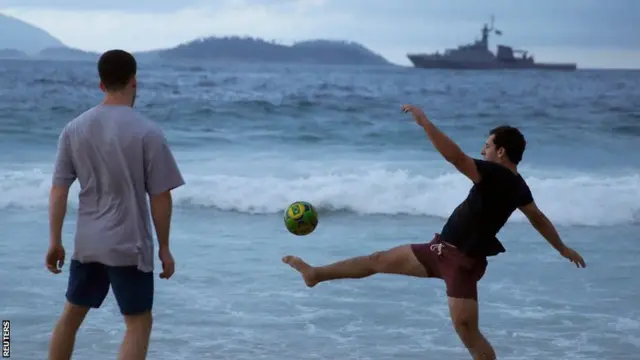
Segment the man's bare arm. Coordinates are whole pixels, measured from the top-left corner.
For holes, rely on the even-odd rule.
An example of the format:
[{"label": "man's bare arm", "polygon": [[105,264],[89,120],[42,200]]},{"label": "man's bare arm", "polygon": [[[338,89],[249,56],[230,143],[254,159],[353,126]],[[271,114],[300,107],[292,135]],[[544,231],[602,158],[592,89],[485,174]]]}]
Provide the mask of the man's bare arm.
[{"label": "man's bare arm", "polygon": [[586,263],[580,254],[574,250],[566,246],[562,241],[557,231],[551,222],[537,206],[534,201],[531,203],[520,208],[520,209],[529,220],[532,225],[563,257],[568,259],[578,267],[586,267]]},{"label": "man's bare arm", "polygon": [[538,208],[535,202],[531,202],[531,203],[520,208],[523,213],[528,219],[531,224],[549,243],[555,249],[560,253],[563,254],[567,247],[562,241],[555,227],[542,211]]},{"label": "man's bare arm", "polygon": [[50,246],[62,246],[62,229],[67,210],[68,195],[70,187],[76,179],[76,172],[73,162],[72,151],[66,126],[59,136],[57,152],[55,161],[49,198],[49,204]]},{"label": "man's bare arm", "polygon": [[424,113],[423,111],[411,105],[404,105],[403,110],[411,113],[418,124],[422,126],[428,137],[438,152],[450,163],[456,167],[456,169],[476,183],[479,182],[481,177],[475,164],[472,158],[465,154],[459,146],[451,139],[433,124]]},{"label": "man's bare arm", "polygon": [[55,185],[51,187],[49,199],[49,203],[50,245],[53,246],[57,246],[62,245],[62,231],[64,219],[66,215],[69,189],[69,186],[57,186]]},{"label": "man's bare arm", "polygon": [[150,195],[150,209],[156,233],[158,244],[160,250],[169,249],[169,240],[170,228],[172,213],[172,196],[170,190],[154,195]]}]

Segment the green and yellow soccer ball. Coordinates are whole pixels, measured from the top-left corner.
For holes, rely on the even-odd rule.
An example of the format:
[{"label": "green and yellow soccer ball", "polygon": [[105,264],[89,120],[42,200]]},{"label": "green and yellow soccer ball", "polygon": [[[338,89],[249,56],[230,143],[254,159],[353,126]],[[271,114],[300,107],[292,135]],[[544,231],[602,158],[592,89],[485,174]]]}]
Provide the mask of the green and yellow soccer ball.
[{"label": "green and yellow soccer ball", "polygon": [[314,231],[318,223],[318,215],[314,207],[310,203],[302,201],[297,201],[288,206],[284,214],[284,220],[287,230],[294,235],[302,236],[307,235]]}]

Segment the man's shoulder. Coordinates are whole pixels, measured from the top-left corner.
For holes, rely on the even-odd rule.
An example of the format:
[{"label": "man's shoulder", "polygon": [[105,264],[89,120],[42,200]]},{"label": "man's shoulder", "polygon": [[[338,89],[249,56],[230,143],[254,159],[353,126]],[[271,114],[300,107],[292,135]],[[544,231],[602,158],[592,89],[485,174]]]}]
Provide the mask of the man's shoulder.
[{"label": "man's shoulder", "polygon": [[148,126],[147,123],[152,123],[144,116],[132,108],[124,106],[114,106],[96,105],[84,111],[71,120],[65,127],[67,129],[90,124],[97,120],[108,121],[118,120],[124,122],[138,123],[144,126]]},{"label": "man's shoulder", "polygon": [[497,163],[490,161],[482,159],[476,158],[472,158],[477,167],[482,167],[488,169],[500,171],[506,170],[509,171],[507,168]]},{"label": "man's shoulder", "polygon": [[501,176],[505,176],[509,178],[514,178],[514,175],[519,176],[508,168],[498,163],[481,159],[473,158],[474,161],[480,172],[485,172],[489,171],[493,174],[496,174]]},{"label": "man's shoulder", "polygon": [[497,180],[501,178],[505,175],[511,171],[503,166],[497,163],[481,159],[472,158],[479,174],[485,180]]},{"label": "man's shoulder", "polygon": [[152,128],[156,126],[151,120],[137,110],[128,106],[120,106],[111,108],[106,106],[104,107],[100,107],[98,110],[101,115],[106,118],[117,118],[118,120],[128,124],[126,125],[134,126],[143,129]]},{"label": "man's shoulder", "polygon": [[118,122],[127,129],[128,132],[138,134],[144,136],[149,133],[153,134],[158,132],[160,128],[157,124],[134,108],[126,106],[110,107],[104,106],[96,108],[96,114],[107,121]]},{"label": "man's shoulder", "polygon": [[525,193],[530,193],[531,191],[529,185],[522,175],[523,174],[518,173],[517,178],[517,180],[516,180],[521,191],[522,191]]},{"label": "man's shoulder", "polygon": [[145,115],[141,113],[137,110],[133,108],[127,107],[127,109],[123,109],[123,112],[119,115],[122,120],[129,123],[129,125],[142,132],[143,135],[149,134],[153,135],[158,133],[162,133],[160,126]]},{"label": "man's shoulder", "polygon": [[95,118],[97,105],[86,110],[79,114],[66,124],[63,128],[63,132],[68,131],[75,128],[92,119]]},{"label": "man's shoulder", "polygon": [[143,139],[153,138],[160,137],[164,137],[164,134],[160,126],[147,117],[141,114],[137,113],[135,121],[135,125],[134,125]]},{"label": "man's shoulder", "polygon": [[144,126],[140,128],[141,132],[142,140],[152,142],[155,141],[165,141],[165,135],[163,131],[160,126],[149,120],[146,120]]},{"label": "man's shoulder", "polygon": [[126,110],[118,120],[120,122],[120,126],[118,126],[119,131],[124,131],[144,143],[160,142],[164,141],[164,134],[160,126],[149,118],[134,109],[130,108]]},{"label": "man's shoulder", "polygon": [[103,131],[108,131],[114,136],[121,136],[125,133],[129,136],[142,140],[146,138],[160,138],[164,136],[163,132],[159,126],[149,118],[132,108],[123,106],[114,107],[97,105],[86,110],[67,123],[61,130],[61,137],[74,137],[73,134],[83,134],[92,133],[92,131],[87,132],[86,130],[95,126],[100,126]]}]

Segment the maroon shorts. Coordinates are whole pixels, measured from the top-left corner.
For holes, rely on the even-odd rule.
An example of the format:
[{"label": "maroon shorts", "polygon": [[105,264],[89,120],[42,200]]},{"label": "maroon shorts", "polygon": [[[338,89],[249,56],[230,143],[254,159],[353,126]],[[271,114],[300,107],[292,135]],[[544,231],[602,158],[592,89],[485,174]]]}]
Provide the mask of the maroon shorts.
[{"label": "maroon shorts", "polygon": [[456,247],[440,240],[439,234],[435,234],[433,239],[430,243],[416,244],[411,245],[413,252],[418,260],[426,269],[429,277],[444,279],[446,286],[447,297],[472,299],[477,300],[477,283],[483,276],[487,266],[487,262],[486,258],[472,258],[459,251]]}]

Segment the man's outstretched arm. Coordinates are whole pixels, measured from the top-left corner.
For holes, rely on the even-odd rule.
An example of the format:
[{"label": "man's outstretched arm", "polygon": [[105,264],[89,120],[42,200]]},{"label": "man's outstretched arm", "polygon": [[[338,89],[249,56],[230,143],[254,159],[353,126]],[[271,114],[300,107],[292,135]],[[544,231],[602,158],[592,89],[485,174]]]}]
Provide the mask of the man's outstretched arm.
[{"label": "man's outstretched arm", "polygon": [[481,177],[476,165],[472,158],[465,154],[459,146],[451,139],[434,125],[427,117],[422,110],[412,105],[403,105],[402,110],[411,113],[415,120],[425,131],[428,137],[438,152],[450,163],[456,167],[456,168],[475,183],[479,182]]},{"label": "man's outstretched arm", "polygon": [[547,217],[537,206],[535,202],[532,202],[527,205],[520,207],[520,211],[524,213],[533,227],[546,239],[549,244],[553,247],[564,257],[568,259],[579,267],[587,267],[582,257],[574,250],[566,246],[562,241],[555,227]]}]

